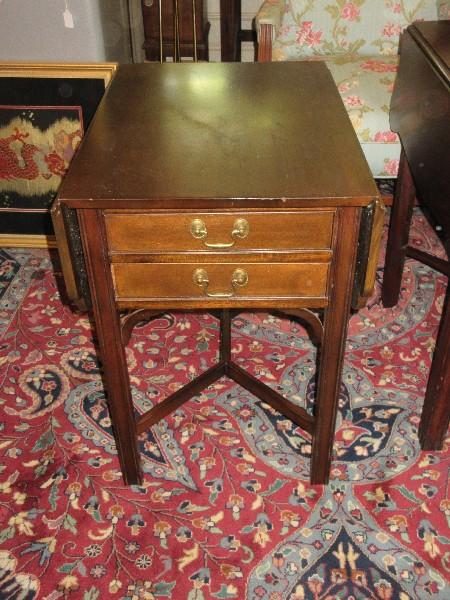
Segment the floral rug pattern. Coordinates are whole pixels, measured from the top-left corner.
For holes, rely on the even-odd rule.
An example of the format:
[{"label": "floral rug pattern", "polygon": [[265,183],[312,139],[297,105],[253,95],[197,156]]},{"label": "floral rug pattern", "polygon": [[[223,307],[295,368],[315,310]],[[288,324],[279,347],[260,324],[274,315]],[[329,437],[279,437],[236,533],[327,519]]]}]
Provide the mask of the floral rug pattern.
[{"label": "floral rug pattern", "polygon": [[[192,600],[224,599],[251,600],[414,599],[447,600],[450,596],[450,503],[448,479],[450,437],[441,452],[420,452],[417,436],[420,411],[445,291],[446,279],[418,262],[407,260],[400,304],[391,310],[381,307],[378,287],[367,307],[351,317],[344,370],[330,484],[326,487],[309,485],[310,438],[295,425],[228,379],[220,380],[139,438],[145,478],[142,486],[123,486],[90,321],[86,315],[74,313],[60,301],[61,276],[55,255],[39,250],[1,249],[0,264],[0,598],[18,600],[95,599],[142,600],[173,598]],[[218,353],[218,323],[212,315],[172,313],[135,328],[127,353],[136,411],[141,413],[212,364]],[[263,313],[244,313],[233,319],[233,359],[252,373],[310,411],[314,405],[315,349],[298,323]],[[415,243],[440,255],[444,251],[420,212],[415,214],[412,232]]]}]

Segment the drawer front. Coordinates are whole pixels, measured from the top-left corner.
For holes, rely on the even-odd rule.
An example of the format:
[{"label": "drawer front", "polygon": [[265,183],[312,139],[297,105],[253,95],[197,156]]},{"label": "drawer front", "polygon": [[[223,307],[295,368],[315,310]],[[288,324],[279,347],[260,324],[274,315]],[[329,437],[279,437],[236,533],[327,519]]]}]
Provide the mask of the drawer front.
[{"label": "drawer front", "polygon": [[149,253],[196,251],[230,251],[320,249],[329,249],[331,245],[334,210],[312,211],[304,210],[292,212],[275,212],[191,213],[171,214],[167,213],[123,214],[106,212],[105,217],[109,248],[112,253]]},{"label": "drawer front", "polygon": [[163,299],[228,299],[245,299],[322,297],[326,296],[329,263],[253,263],[229,262],[220,264],[216,263],[117,263],[112,265],[112,272],[117,300],[138,299],[142,300]]}]

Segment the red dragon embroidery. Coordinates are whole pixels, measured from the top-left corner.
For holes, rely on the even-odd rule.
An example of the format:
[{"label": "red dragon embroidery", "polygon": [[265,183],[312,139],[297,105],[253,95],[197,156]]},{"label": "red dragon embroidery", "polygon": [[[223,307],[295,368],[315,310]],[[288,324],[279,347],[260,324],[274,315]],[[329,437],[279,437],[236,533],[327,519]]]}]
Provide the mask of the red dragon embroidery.
[{"label": "red dragon embroidery", "polygon": [[[55,148],[47,154],[39,147],[24,141],[29,137],[29,133],[20,132],[16,127],[14,133],[8,137],[0,138],[0,180],[26,179],[31,180],[41,176],[45,179],[49,179],[53,176],[62,177],[65,173],[82,135],[79,129],[69,134],[62,130],[54,137]],[[49,172],[40,172],[39,167],[35,159],[35,154],[41,154]],[[17,141],[21,142],[19,153],[11,147],[11,143]]]},{"label": "red dragon embroidery", "polygon": [[[15,127],[15,132],[7,138],[0,138],[0,179],[5,179],[9,180],[18,178],[32,180],[39,176],[39,169],[33,157],[35,153],[40,152],[39,148],[34,145],[26,143],[25,140],[30,134],[21,132]],[[20,150],[20,156],[22,160],[22,165],[18,154],[9,145],[15,141],[19,141],[23,144]]]}]

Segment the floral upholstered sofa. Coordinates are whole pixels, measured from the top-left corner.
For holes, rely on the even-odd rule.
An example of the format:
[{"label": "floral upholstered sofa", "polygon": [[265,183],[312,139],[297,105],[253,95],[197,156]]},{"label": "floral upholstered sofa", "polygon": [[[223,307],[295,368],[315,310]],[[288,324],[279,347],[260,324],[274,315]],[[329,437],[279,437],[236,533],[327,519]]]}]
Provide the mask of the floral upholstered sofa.
[{"label": "floral upholstered sofa", "polygon": [[425,20],[450,19],[450,0],[266,0],[261,7],[256,18],[258,38],[258,60],[325,60],[337,85],[374,177],[379,178],[391,178],[397,175],[400,144],[396,134],[391,131],[389,125],[389,109],[398,60],[399,37],[402,30],[414,21]]}]

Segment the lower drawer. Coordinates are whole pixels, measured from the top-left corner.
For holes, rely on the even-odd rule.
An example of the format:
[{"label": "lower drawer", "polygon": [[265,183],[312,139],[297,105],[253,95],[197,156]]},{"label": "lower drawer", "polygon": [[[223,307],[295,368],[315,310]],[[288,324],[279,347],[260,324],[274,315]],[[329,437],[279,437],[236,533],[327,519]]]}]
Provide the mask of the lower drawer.
[{"label": "lower drawer", "polygon": [[326,296],[329,263],[252,263],[232,262],[225,263],[116,263],[111,266],[117,300],[140,299],[182,299],[235,298],[244,299],[322,297]]}]

